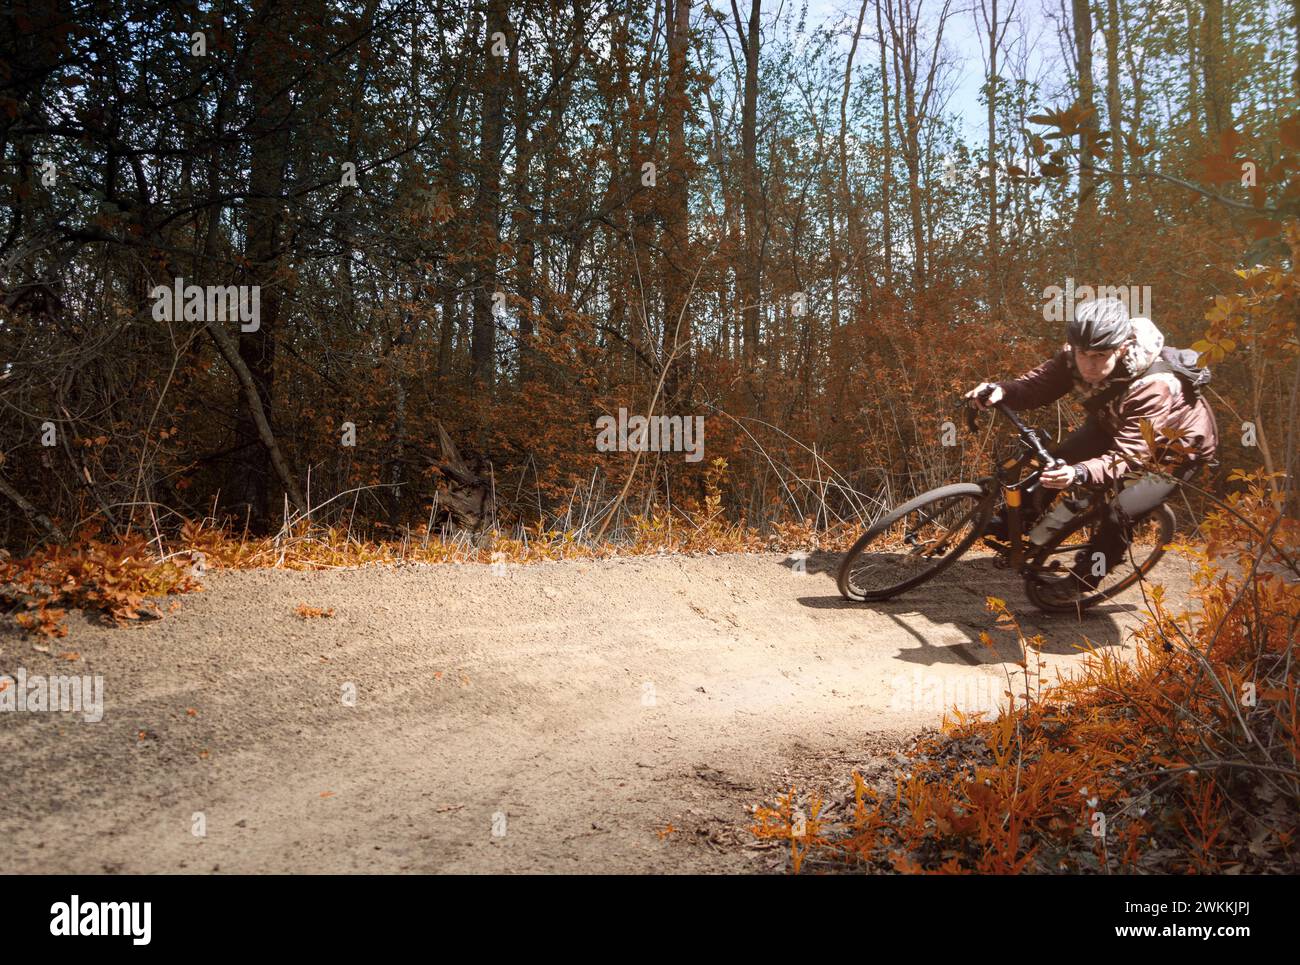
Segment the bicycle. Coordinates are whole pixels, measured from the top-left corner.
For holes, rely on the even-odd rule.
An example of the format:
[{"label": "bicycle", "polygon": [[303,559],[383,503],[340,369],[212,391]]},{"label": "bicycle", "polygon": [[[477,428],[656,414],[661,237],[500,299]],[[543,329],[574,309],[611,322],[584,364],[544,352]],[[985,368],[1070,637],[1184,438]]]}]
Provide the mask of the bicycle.
[{"label": "bicycle", "polygon": [[[1106,498],[1094,498],[1039,545],[1022,532],[1021,502],[1036,488],[1042,471],[1062,463],[1047,451],[1042,433],[1027,426],[1001,401],[992,407],[1017,430],[1017,452],[995,468],[994,474],[972,482],[938,487],[905,503],[871,526],[852,546],[841,563],[837,580],[840,593],[851,602],[886,601],[935,577],[959,559],[985,532],[1000,494],[1005,506],[1008,539],[1005,544],[986,536],[984,542],[1000,558],[994,564],[1021,574],[1028,599],[1039,609],[1051,612],[1079,612],[1109,599],[1143,578],[1158,563],[1175,531],[1175,515],[1165,503],[1129,522],[1129,543],[1124,559],[1105,572],[1095,588],[1069,603],[1052,599],[1046,586],[1068,576],[1069,562],[1061,562],[1091,544],[1108,508]],[[975,411],[968,407],[966,413],[967,430],[976,431]]]}]

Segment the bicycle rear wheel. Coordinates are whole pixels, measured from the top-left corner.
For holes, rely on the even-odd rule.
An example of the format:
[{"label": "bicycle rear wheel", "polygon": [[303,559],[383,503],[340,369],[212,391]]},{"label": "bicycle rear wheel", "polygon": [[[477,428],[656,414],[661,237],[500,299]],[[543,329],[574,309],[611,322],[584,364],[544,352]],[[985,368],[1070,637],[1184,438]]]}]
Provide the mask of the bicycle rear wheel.
[{"label": "bicycle rear wheel", "polygon": [[1064,579],[1077,552],[1090,546],[1100,525],[1104,508],[1085,513],[1070,521],[1045,544],[1030,560],[1025,582],[1026,596],[1035,606],[1049,612],[1078,612],[1119,594],[1135,584],[1152,570],[1164,553],[1166,545],[1173,539],[1176,519],[1168,504],[1162,504],[1133,521],[1130,543],[1123,557],[1101,577],[1095,591],[1067,603],[1056,599],[1043,589],[1045,580]]},{"label": "bicycle rear wheel", "polygon": [[983,531],[992,513],[994,493],[972,482],[937,488],[905,503],[872,526],[850,549],[841,563],[837,581],[840,592],[847,599],[859,602],[888,599],[936,576],[963,554]]}]

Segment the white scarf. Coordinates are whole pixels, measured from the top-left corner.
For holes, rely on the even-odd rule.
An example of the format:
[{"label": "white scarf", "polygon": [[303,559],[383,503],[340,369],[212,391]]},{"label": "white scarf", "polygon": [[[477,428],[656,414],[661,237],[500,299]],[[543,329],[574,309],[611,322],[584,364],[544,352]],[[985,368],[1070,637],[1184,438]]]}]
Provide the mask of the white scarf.
[{"label": "white scarf", "polygon": [[1142,375],[1159,356],[1164,344],[1164,336],[1149,318],[1138,316],[1131,319],[1132,329],[1119,360],[1110,374],[1100,384],[1092,385],[1084,380],[1075,363],[1073,350],[1068,351],[1075,392],[1087,400],[1105,391],[1117,381],[1130,381]]}]

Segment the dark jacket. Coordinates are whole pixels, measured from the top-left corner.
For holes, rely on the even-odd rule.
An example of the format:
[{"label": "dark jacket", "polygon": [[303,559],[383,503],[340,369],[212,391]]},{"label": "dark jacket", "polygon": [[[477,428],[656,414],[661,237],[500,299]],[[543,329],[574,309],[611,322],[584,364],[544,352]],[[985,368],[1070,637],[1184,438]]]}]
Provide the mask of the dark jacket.
[{"label": "dark jacket", "polygon": [[[1065,345],[1052,358],[1017,379],[1000,383],[1007,406],[1015,411],[1046,405],[1074,392],[1115,443],[1111,449],[1099,457],[1082,461],[1089,484],[1110,484],[1152,456],[1141,430],[1142,420],[1150,420],[1157,434],[1157,461],[1174,464],[1183,458],[1160,441],[1161,429],[1182,430],[1182,444],[1191,449],[1190,459],[1212,462],[1219,442],[1215,418],[1205,398],[1193,398],[1176,375],[1165,372],[1147,373],[1163,346],[1163,336],[1147,318],[1134,318],[1135,335],[1111,376],[1097,387],[1084,382],[1075,367],[1071,348]],[[1129,381],[1127,388],[1100,406],[1089,406],[1089,399],[1095,401],[1118,381]]]}]

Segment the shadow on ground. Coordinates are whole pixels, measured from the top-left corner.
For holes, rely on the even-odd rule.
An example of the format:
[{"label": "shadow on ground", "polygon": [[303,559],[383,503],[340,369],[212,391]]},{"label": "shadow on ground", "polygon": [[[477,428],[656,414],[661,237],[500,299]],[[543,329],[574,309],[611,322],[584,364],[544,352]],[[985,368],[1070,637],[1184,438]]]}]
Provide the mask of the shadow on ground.
[{"label": "shadow on ground", "polygon": [[[1043,654],[1077,655],[1086,641],[1099,648],[1122,646],[1126,632],[1145,611],[1141,590],[1135,588],[1080,615],[1047,613],[1037,609],[1025,598],[1021,579],[1009,569],[994,567],[994,555],[963,557],[932,580],[887,601],[862,603],[845,600],[834,585],[842,553],[816,552],[782,561],[787,568],[802,567],[805,574],[822,577],[828,592],[801,596],[797,601],[804,607],[860,613],[865,610],[885,616],[914,638],[919,646],[901,651],[896,658],[905,663],[978,665],[1020,661],[1024,657],[1016,634],[994,628],[994,619],[984,603],[989,596],[1003,598],[1020,621],[1026,636],[1043,635]],[[988,630],[994,643],[993,650],[981,641],[980,632]]]}]

